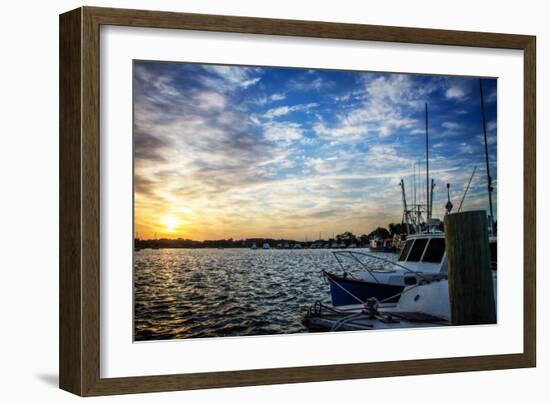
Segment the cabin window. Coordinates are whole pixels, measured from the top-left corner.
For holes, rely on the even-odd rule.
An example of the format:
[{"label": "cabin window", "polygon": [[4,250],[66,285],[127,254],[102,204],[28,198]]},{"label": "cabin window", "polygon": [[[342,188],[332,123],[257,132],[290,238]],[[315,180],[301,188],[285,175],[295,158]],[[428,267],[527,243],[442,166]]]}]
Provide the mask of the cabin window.
[{"label": "cabin window", "polygon": [[440,263],[445,251],[445,242],[444,238],[432,238],[429,243],[426,251],[424,255],[423,262],[436,263]]},{"label": "cabin window", "polygon": [[409,255],[407,261],[412,262],[419,262],[421,258],[426,245],[428,240],[427,238],[422,238],[420,239],[416,239]]},{"label": "cabin window", "polygon": [[401,261],[407,260],[406,259],[406,258],[409,252],[414,241],[412,240],[410,240],[406,242],[402,250],[398,260]]}]

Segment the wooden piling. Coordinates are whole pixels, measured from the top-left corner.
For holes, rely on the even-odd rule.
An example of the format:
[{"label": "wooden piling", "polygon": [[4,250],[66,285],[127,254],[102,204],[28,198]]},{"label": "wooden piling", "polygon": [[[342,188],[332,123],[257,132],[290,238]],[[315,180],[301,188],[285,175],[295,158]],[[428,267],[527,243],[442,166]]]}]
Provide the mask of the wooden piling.
[{"label": "wooden piling", "polygon": [[470,211],[445,215],[445,226],[446,252],[448,261],[449,293],[452,325],[496,324],[496,312],[493,288],[492,272],[490,266],[490,258],[487,215],[485,211]]}]

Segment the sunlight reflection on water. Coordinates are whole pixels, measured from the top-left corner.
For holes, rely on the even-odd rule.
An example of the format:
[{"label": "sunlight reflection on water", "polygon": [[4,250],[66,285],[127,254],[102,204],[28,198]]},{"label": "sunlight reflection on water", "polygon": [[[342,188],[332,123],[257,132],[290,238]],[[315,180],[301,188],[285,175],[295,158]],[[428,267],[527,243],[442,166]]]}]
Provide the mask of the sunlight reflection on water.
[{"label": "sunlight reflection on water", "polygon": [[[341,271],[330,250],[274,250],[226,249],[145,249],[135,253],[134,287],[135,341],[203,337],[259,335],[307,332],[302,323],[302,317],[307,307],[317,300],[330,304],[329,288],[321,276],[321,270]],[[358,271],[359,267],[349,266],[350,271]]]}]

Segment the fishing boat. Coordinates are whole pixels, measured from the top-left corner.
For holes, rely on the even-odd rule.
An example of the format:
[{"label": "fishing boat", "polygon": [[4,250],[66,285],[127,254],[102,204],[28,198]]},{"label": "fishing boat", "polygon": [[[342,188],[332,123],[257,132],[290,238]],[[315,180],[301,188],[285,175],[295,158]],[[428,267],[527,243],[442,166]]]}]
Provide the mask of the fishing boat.
[{"label": "fishing boat", "polygon": [[[373,297],[380,302],[397,303],[406,287],[445,278],[447,274],[447,259],[445,251],[445,236],[441,229],[441,221],[432,217],[435,182],[429,175],[428,118],[428,105],[425,103],[426,163],[426,192],[425,204],[417,203],[415,195],[412,207],[407,202],[404,181],[400,181],[403,206],[403,221],[406,225],[407,233],[406,241],[401,250],[397,262],[375,254],[356,251],[333,251],[334,256],[343,271],[342,275],[323,271],[323,275],[329,282],[332,302],[334,307],[363,303]],[[486,161],[489,205],[489,234],[490,264],[495,278],[496,276],[497,262],[497,238],[493,219],[492,190],[487,143],[482,85],[481,79],[480,86]],[[342,262],[342,258],[348,258],[365,269],[356,275],[348,272]],[[447,184],[447,194],[446,215],[454,208],[450,200],[449,184]],[[475,172],[475,168],[458,209],[460,211]],[[416,174],[415,175],[415,191],[416,195]],[[375,260],[382,264],[375,265]]]},{"label": "fishing boat", "polygon": [[263,244],[262,249],[270,249],[270,244],[266,242],[266,243]]},{"label": "fishing boat", "polygon": [[[334,306],[350,305],[374,297],[381,301],[396,302],[405,286],[415,284],[421,279],[436,278],[446,275],[447,265],[445,254],[445,240],[443,232],[434,232],[410,236],[402,250],[397,261],[393,261],[377,255],[360,251],[334,251],[333,254],[342,270],[341,275],[323,270],[323,275],[329,283],[332,302]],[[346,258],[362,267],[363,271],[353,274],[346,270],[344,263]]]},{"label": "fishing boat", "polygon": [[[340,275],[323,270],[323,275],[329,284],[332,302],[334,306],[339,306],[353,304],[373,297],[386,302],[397,302],[400,294],[406,286],[417,284],[421,282],[446,277],[447,273],[447,260],[445,250],[445,237],[442,231],[432,231],[409,236],[402,249],[396,262],[376,254],[349,250],[332,252],[342,271]],[[490,263],[492,270],[496,274],[497,266],[497,237],[489,236]],[[364,269],[355,274],[349,272],[343,262],[352,262]]]}]

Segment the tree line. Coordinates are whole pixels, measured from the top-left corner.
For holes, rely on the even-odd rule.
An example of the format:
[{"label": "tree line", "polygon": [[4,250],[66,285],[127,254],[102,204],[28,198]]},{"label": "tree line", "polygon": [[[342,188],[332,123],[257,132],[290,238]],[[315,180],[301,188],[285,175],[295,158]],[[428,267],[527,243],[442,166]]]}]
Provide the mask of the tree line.
[{"label": "tree line", "polygon": [[[230,238],[226,239],[210,240],[199,241],[190,239],[182,238],[171,239],[167,238],[153,239],[144,239],[134,238],[134,246],[137,248],[151,248],[155,249],[160,248],[250,248],[254,245],[261,249],[264,244],[268,244],[272,248],[291,248],[298,244],[302,247],[308,248],[314,246],[330,246],[334,244],[340,245],[344,244],[347,246],[354,245],[358,247],[364,246],[368,246],[371,239],[379,238],[384,239],[392,238],[394,235],[407,234],[407,224],[399,223],[390,223],[387,228],[382,227],[378,227],[367,234],[356,235],[349,231],[344,232],[327,239],[321,239],[309,241],[299,241],[292,239],[255,238],[237,239]],[[409,229],[410,233],[414,232],[411,226]]]}]

